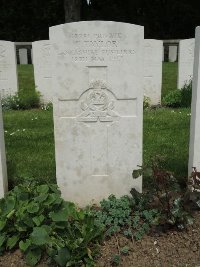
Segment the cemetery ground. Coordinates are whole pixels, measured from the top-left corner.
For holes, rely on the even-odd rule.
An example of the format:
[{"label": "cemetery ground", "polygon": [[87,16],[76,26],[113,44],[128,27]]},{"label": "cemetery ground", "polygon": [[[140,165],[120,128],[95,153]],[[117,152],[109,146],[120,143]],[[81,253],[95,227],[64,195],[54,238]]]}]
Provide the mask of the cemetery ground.
[{"label": "cemetery ground", "polygon": [[[13,111],[6,111],[3,113],[4,119],[5,141],[7,155],[9,184],[10,189],[16,185],[29,179],[35,180],[44,184],[48,182],[55,183],[55,167],[54,146],[52,108],[46,109],[37,109]],[[101,244],[100,253],[97,259],[97,266],[143,266],[198,266],[200,263],[200,254],[199,250],[200,246],[200,213],[194,213],[195,220],[194,224],[183,231],[178,231],[173,228],[167,231],[150,231],[150,235],[145,235],[142,239],[137,241],[131,237],[127,238],[123,233],[117,234],[105,239]],[[160,108],[156,109],[146,109],[144,112],[144,138],[143,149],[144,165],[149,165],[154,157],[158,156],[163,159],[164,167],[168,170],[173,172],[183,187],[184,187],[187,180],[187,172],[188,150],[189,134],[190,112],[190,108],[180,108],[176,109],[168,108]],[[177,63],[164,63],[163,68],[163,83],[162,96],[166,95],[170,90],[176,89],[177,69]],[[27,266],[19,249],[17,250],[12,250],[0,258],[0,266],[8,267],[13,266]],[[28,65],[23,65],[19,67],[19,76],[20,88],[25,88],[32,91],[34,87],[32,72],[32,66]],[[48,266],[54,266],[44,257],[39,266],[43,267]],[[148,185],[148,178],[144,178],[144,183]],[[72,266],[80,266],[76,264]]]}]

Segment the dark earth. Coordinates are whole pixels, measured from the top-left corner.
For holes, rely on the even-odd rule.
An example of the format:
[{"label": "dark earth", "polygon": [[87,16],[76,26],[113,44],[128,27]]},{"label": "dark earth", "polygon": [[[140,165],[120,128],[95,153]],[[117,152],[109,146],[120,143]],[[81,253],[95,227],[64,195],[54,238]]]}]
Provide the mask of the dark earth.
[{"label": "dark earth", "polygon": [[[127,255],[120,255],[121,263],[117,266],[132,267],[200,267],[200,214],[199,212],[194,215],[195,221],[193,225],[189,227],[186,231],[178,232],[174,230],[166,233],[146,235],[140,241],[130,240],[120,235],[113,237],[102,244],[100,251],[100,255],[97,261],[97,267],[107,267],[112,266],[112,260],[114,255],[119,253],[119,247],[129,246],[129,250]],[[4,256],[0,257],[0,267],[27,267],[23,258],[23,256],[19,249],[14,252],[5,254]],[[41,267],[54,266],[49,264],[47,259],[44,258],[38,266]]]}]

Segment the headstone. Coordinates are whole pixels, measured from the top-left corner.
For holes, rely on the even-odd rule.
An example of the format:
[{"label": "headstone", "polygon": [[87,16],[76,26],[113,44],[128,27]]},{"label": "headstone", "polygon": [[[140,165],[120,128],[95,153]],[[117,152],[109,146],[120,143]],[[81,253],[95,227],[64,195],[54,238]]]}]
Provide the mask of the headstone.
[{"label": "headstone", "polygon": [[173,45],[170,45],[169,48],[169,54],[168,58],[169,62],[176,62],[177,58],[177,46]]},{"label": "headstone", "polygon": [[10,95],[14,95],[18,90],[17,68],[16,61],[16,57],[15,46],[13,42],[7,41],[0,41],[0,93],[2,98],[7,96]]},{"label": "headstone", "polygon": [[23,48],[19,49],[19,60],[20,64],[28,64],[28,58],[27,49]]},{"label": "headstone", "polygon": [[163,46],[163,42],[159,40],[147,39],[144,40],[145,45],[144,58],[144,95],[150,98],[150,104],[152,105],[156,105],[160,104],[161,100],[162,75],[162,64]]},{"label": "headstone", "polygon": [[51,64],[50,60],[51,60],[50,54],[51,50],[51,46],[50,41],[46,40],[41,40],[43,41],[37,41],[32,43],[33,52],[34,72],[35,81],[36,89],[37,90],[41,93],[41,102],[46,103],[52,102],[53,100],[52,80],[51,73],[52,72],[51,68]]},{"label": "headstone", "polygon": [[190,83],[188,82],[192,79],[193,73],[194,55],[194,49],[195,39],[193,38],[191,39],[181,40],[179,43],[179,51],[178,70],[178,88],[181,89],[184,85]]},{"label": "headstone", "polygon": [[193,78],[192,89],[192,98],[191,111],[190,132],[190,137],[189,156],[189,160],[188,169],[189,175],[192,171],[192,167],[196,167],[199,172],[200,170],[200,26],[196,28],[195,39],[195,43],[194,64]]},{"label": "headstone", "polygon": [[6,160],[5,149],[4,134],[3,119],[2,115],[1,100],[0,101],[0,199],[3,198],[8,189],[7,173]]},{"label": "headstone", "polygon": [[50,40],[52,44],[52,71],[53,87],[56,92],[54,103],[54,126],[56,158],[56,169],[57,181],[64,198],[75,202],[82,206],[92,202],[96,203],[112,194],[119,196],[129,193],[131,188],[136,188],[138,192],[142,190],[142,177],[132,180],[132,170],[142,163],[142,131],[143,97],[143,50],[144,44],[143,27],[119,22],[87,21],[60,25],[50,28]]}]

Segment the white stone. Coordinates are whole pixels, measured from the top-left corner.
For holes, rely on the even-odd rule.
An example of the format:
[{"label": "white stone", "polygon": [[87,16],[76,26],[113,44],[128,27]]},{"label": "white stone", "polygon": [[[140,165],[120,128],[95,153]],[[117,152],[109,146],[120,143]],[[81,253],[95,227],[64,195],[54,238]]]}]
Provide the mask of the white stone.
[{"label": "white stone", "polygon": [[169,62],[176,62],[177,58],[177,46],[173,45],[170,45],[169,48],[169,59],[168,57]]},{"label": "white stone", "polygon": [[34,73],[36,89],[37,90],[41,93],[41,102],[46,103],[52,102],[53,100],[52,80],[51,73],[52,72],[51,67],[50,57],[51,49],[51,45],[49,40],[43,40],[41,41],[37,41],[32,43],[33,55],[34,69]]},{"label": "white stone", "polygon": [[5,148],[4,135],[3,119],[2,115],[1,100],[0,102],[0,199],[4,197],[5,194],[8,190],[7,171],[6,162]]},{"label": "white stone", "polygon": [[52,71],[53,87],[56,92],[54,103],[54,126],[56,158],[56,171],[57,181],[64,199],[73,201],[83,206],[92,202],[96,203],[112,194],[119,196],[129,193],[133,187],[140,191],[142,190],[142,177],[132,180],[132,170],[142,163],[142,138],[143,132],[142,128],[143,112],[143,55],[144,39],[143,27],[125,23],[97,21],[88,21],[64,24],[50,28],[50,40],[52,44]]},{"label": "white stone", "polygon": [[0,41],[0,90],[1,96],[2,98],[7,96],[8,95],[14,95],[18,90],[17,68],[16,61],[15,43],[8,41]]},{"label": "white stone", "polygon": [[28,64],[28,58],[27,49],[23,48],[19,49],[19,60],[20,64]]},{"label": "white stone", "polygon": [[144,58],[144,95],[150,98],[150,104],[152,105],[156,105],[160,104],[161,100],[162,77],[162,65],[163,45],[163,41],[151,39],[145,39],[144,41],[145,45]]},{"label": "white stone", "polygon": [[195,38],[195,42],[194,63],[193,77],[192,90],[192,98],[191,111],[190,132],[189,156],[188,173],[190,174],[192,171],[192,167],[196,167],[199,172],[200,170],[200,27],[196,28]]},{"label": "white stone", "polygon": [[184,85],[190,83],[188,82],[192,79],[193,73],[194,55],[194,48],[195,40],[193,37],[192,39],[188,39],[182,40],[179,42],[179,50],[178,69],[178,83],[177,85],[180,90]]}]

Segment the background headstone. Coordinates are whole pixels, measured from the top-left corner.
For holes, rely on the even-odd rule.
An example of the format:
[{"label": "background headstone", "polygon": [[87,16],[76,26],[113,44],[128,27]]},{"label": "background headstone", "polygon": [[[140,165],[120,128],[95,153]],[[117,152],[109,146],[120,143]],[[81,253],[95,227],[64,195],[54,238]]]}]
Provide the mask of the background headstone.
[{"label": "background headstone", "polygon": [[190,137],[189,156],[189,160],[188,169],[189,175],[192,171],[192,167],[196,167],[199,172],[200,170],[200,27],[196,28],[195,40],[195,44],[194,63],[193,79],[192,88],[192,100],[191,111],[190,132]]},{"label": "background headstone", "polygon": [[163,42],[159,40],[148,39],[144,39],[144,50],[145,48],[144,55],[144,95],[150,98],[150,104],[152,105],[156,105],[160,104],[161,100],[162,77],[162,66],[163,46]]},{"label": "background headstone", "polygon": [[193,38],[191,39],[181,40],[179,43],[179,51],[178,70],[178,88],[180,89],[187,83],[192,79],[193,73],[194,55],[194,49],[195,39]]},{"label": "background headstone", "polygon": [[169,48],[169,54],[168,58],[169,62],[176,62],[177,58],[177,46],[173,45],[170,45]]},{"label": "background headstone", "polygon": [[7,172],[6,161],[5,149],[4,134],[3,119],[2,115],[1,100],[0,101],[0,199],[3,198],[5,194],[8,190]]},{"label": "background headstone", "polygon": [[5,41],[0,41],[0,93],[2,98],[7,96],[10,95],[14,95],[18,90],[18,83],[17,72],[16,57],[15,46],[13,42]]},{"label": "background headstone", "polygon": [[46,103],[52,102],[53,98],[52,84],[51,69],[51,61],[50,63],[51,57],[50,58],[51,49],[51,45],[49,41],[47,40],[43,40],[41,41],[37,41],[32,43],[33,55],[34,73],[36,89],[37,90],[41,93],[41,102]]},{"label": "background headstone", "polygon": [[132,170],[142,163],[142,152],[143,88],[143,58],[144,38],[143,27],[119,22],[87,21],[60,25],[50,28],[50,40],[52,44],[52,77],[56,95],[54,102],[54,126],[56,157],[56,171],[57,181],[64,198],[75,202],[83,206],[93,201],[97,203],[111,194],[118,196],[128,194],[133,187],[140,191],[142,190],[142,177],[132,180]]},{"label": "background headstone", "polygon": [[19,63],[22,64],[28,64],[28,56],[27,49],[23,48],[19,49]]}]

